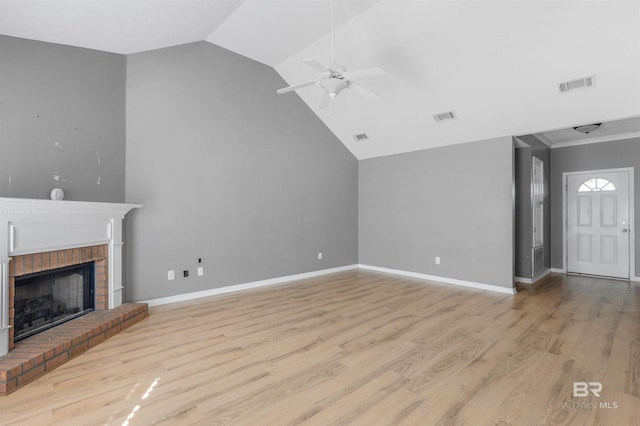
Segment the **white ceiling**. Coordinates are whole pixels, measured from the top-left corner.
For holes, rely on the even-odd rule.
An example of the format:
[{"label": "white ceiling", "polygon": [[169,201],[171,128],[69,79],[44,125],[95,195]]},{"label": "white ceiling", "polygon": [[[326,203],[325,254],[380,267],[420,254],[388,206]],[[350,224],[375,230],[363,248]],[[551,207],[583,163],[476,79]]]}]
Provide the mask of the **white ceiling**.
[{"label": "white ceiling", "polygon": [[[494,0],[337,0],[336,60],[351,69],[378,65],[386,71],[385,77],[361,78],[358,82],[383,96],[380,102],[365,101],[347,90],[337,96],[333,110],[317,108],[322,90],[316,86],[298,90],[298,94],[359,159],[503,136],[537,133],[593,122],[608,122],[640,116],[640,1]],[[289,84],[318,78],[314,71],[299,61],[310,57],[327,64],[331,62],[331,0],[0,0],[0,34],[127,54],[191,42],[205,40],[274,67]],[[556,83],[595,74],[597,84],[592,88],[559,95]],[[458,119],[436,123],[431,116],[454,109]],[[357,143],[351,136],[365,132],[371,139]]]}]

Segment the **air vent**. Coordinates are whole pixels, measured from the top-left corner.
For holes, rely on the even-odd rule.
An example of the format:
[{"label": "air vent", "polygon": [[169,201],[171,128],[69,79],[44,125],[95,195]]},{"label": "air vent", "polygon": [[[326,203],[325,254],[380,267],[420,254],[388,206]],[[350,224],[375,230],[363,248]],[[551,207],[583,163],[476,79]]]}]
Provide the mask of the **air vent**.
[{"label": "air vent", "polygon": [[368,135],[366,133],[363,133],[359,134],[353,135],[353,138],[357,141],[361,141],[369,139]]},{"label": "air vent", "polygon": [[447,120],[451,120],[457,118],[454,112],[453,111],[449,111],[449,112],[440,113],[433,116],[434,120],[438,122]]},{"label": "air vent", "polygon": [[594,86],[595,82],[595,76],[591,76],[583,78],[569,81],[558,84],[559,89],[560,93],[564,93],[569,92],[574,90],[586,88]]}]

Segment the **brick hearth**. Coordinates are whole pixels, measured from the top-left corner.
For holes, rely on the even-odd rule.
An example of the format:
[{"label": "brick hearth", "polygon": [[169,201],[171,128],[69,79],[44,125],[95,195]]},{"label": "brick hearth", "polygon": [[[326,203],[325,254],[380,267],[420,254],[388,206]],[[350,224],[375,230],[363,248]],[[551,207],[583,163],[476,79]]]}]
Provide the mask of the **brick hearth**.
[{"label": "brick hearth", "polygon": [[148,309],[147,304],[124,304],[113,309],[95,311],[32,336],[16,343],[14,348],[6,355],[0,358],[0,396],[8,394],[25,385],[125,329],[147,317]]}]

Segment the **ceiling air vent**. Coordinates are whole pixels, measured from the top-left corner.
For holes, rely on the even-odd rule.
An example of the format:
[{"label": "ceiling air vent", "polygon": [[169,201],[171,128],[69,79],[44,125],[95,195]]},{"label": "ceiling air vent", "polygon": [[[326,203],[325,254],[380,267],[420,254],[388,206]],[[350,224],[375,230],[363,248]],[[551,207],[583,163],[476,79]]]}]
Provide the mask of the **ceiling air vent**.
[{"label": "ceiling air vent", "polygon": [[586,88],[594,86],[595,82],[595,76],[590,76],[584,78],[563,82],[558,84],[560,93],[564,93],[569,92],[574,90]]},{"label": "ceiling air vent", "polygon": [[457,118],[454,112],[453,111],[449,111],[449,112],[440,113],[433,116],[436,122],[437,121],[438,122]]},{"label": "ceiling air vent", "polygon": [[361,141],[369,139],[368,135],[366,133],[363,133],[359,134],[353,135],[353,138],[357,141]]}]

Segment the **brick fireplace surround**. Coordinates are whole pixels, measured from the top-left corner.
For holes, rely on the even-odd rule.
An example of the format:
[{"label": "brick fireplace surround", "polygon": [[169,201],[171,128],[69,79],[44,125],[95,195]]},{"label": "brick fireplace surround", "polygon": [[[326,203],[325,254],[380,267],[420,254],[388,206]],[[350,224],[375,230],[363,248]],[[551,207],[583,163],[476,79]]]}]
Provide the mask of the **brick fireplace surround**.
[{"label": "brick fireplace surround", "polygon": [[[0,198],[0,329],[5,350],[0,353],[0,396],[9,394],[148,316],[147,304],[122,304],[121,263],[121,221],[128,210],[142,206],[106,203],[62,202],[58,201],[9,199]],[[94,261],[95,285],[95,310],[84,315],[14,343],[15,295],[15,278],[32,273],[81,264]],[[39,245],[56,248],[49,250],[36,250]],[[54,231],[46,230],[47,220]],[[98,244],[87,244],[86,241],[96,241]]]}]

